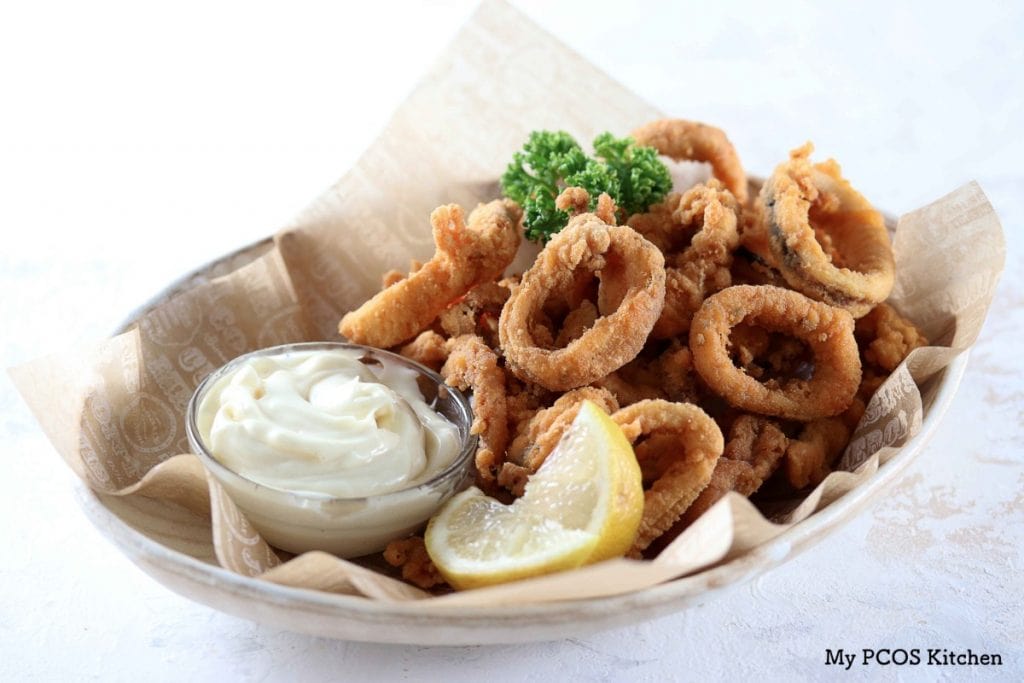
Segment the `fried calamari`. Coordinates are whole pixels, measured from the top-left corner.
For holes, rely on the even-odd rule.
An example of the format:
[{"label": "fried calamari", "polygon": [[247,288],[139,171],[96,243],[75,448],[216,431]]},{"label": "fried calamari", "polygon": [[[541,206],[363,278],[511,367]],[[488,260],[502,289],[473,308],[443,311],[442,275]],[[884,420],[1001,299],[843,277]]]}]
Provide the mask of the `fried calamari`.
[{"label": "fried calamari", "polygon": [[[860,384],[861,366],[853,330],[853,320],[847,312],[810,299],[796,292],[775,287],[742,285],[729,288],[709,297],[694,317],[689,337],[695,368],[709,387],[735,407],[767,415],[800,420],[808,420],[836,415],[848,408]],[[811,377],[772,378],[762,383],[736,366],[730,356],[729,341],[733,329],[743,322],[776,331],[785,332],[806,344],[813,356],[814,368]]]},{"label": "fried calamari", "polygon": [[922,332],[911,322],[902,316],[890,305],[883,303],[877,306],[866,315],[858,320],[855,327],[855,333],[858,339],[863,339],[865,346],[863,355],[866,362],[890,373],[905,359],[913,349],[927,345],[928,341]]},{"label": "fried calamari", "polygon": [[732,424],[722,457],[718,461],[708,486],[687,510],[680,522],[682,527],[688,526],[728,492],[733,491],[748,497],[757,491],[761,486],[778,468],[787,452],[789,440],[775,421],[754,415],[745,414],[738,417]]},{"label": "fried calamari", "polygon": [[462,207],[452,204],[439,207],[430,215],[436,251],[433,258],[407,277],[396,281],[357,309],[346,314],[339,324],[339,332],[351,341],[381,348],[388,348],[410,339],[428,327],[443,310],[477,284],[497,279],[514,258],[520,242],[520,222],[522,213],[518,205],[509,200],[498,200],[479,206],[470,214],[468,224],[464,220]]},{"label": "fried calamari", "polygon": [[397,350],[399,354],[438,372],[447,359],[449,351],[447,339],[436,332],[428,330],[421,333],[409,343],[404,345]]},{"label": "fried calamari", "polygon": [[423,539],[420,535],[394,540],[389,542],[383,553],[384,560],[393,567],[400,568],[403,579],[423,589],[428,589],[445,583],[444,579],[428,555]]},{"label": "fried calamari", "polygon": [[[617,411],[611,417],[621,427],[632,444],[642,438],[655,439],[661,447],[669,446],[670,461],[660,457],[663,470],[645,493],[644,511],[637,537],[629,555],[638,556],[656,538],[672,527],[708,484],[724,446],[722,434],[715,422],[696,405],[658,400],[640,401]],[[638,460],[642,459],[638,451]]]},{"label": "fried calamari", "polygon": [[839,165],[833,160],[813,165],[808,158],[814,147],[809,143],[791,152],[790,160],[779,165],[764,184],[755,203],[755,218],[744,235],[744,244],[780,273],[791,287],[812,298],[847,310],[857,318],[888,297],[895,283],[895,262],[884,219],[876,209],[841,176]]},{"label": "fried calamari", "polygon": [[[479,206],[465,223],[457,205],[441,206],[431,217],[437,251],[430,261],[385,274],[385,290],[344,318],[338,328],[353,341],[397,348],[401,354],[441,372],[448,383],[471,393],[477,447],[477,484],[494,498],[511,503],[558,444],[586,399],[611,415],[633,445],[645,489],[645,510],[630,556],[654,555],[731,490],[770,505],[775,495],[791,497],[822,481],[836,465],[874,393],[912,350],[928,343],[921,331],[884,302],[894,283],[894,259],[883,219],[840,173],[836,162],[810,163],[810,144],[792,152],[749,204],[747,179],[734,148],[718,128],[683,120],[661,120],[635,130],[636,141],[674,159],[710,163],[713,179],[680,192],[635,186],[629,174],[617,176],[618,201],[606,194],[596,172],[586,176],[593,183],[569,182],[573,174],[544,179],[521,175],[538,173],[532,163],[515,167],[519,180],[544,180],[544,218],[557,218],[559,231],[542,229],[547,244],[523,275],[504,275],[520,243],[521,211],[509,200]],[[384,556],[407,580],[427,588],[440,581],[420,538],[392,542]],[[544,159],[562,172],[557,144]],[[638,191],[650,201],[628,202]],[[558,143],[561,133],[543,139]]]},{"label": "fried calamari", "polygon": [[[499,320],[499,336],[508,366],[517,377],[555,391],[563,391],[590,384],[626,364],[639,353],[664,304],[665,261],[657,248],[628,227],[610,225],[594,214],[583,213],[571,218],[568,226],[550,240],[507,301]],[[599,305],[602,315],[580,336],[561,348],[553,348],[553,336],[538,338],[538,321],[544,312],[544,304],[551,296],[564,296],[578,286],[579,272],[597,273],[602,285],[613,285],[621,297],[614,310],[608,313]]]},{"label": "fried calamari", "polygon": [[734,147],[722,130],[706,124],[680,119],[662,119],[637,128],[632,133],[633,138],[641,145],[654,147],[661,154],[677,161],[696,161],[709,163],[712,167],[713,176],[724,184],[742,205],[746,203],[748,193],[746,176]]},{"label": "fried calamari", "polygon": [[480,443],[475,458],[478,480],[483,488],[490,488],[497,478],[509,438],[508,426],[505,375],[498,363],[497,355],[479,338],[473,335],[463,335],[452,340],[449,345],[449,355],[440,372],[446,383],[463,391],[471,390],[474,418],[470,433],[480,435]]},{"label": "fried calamari", "polygon": [[[654,216],[640,215],[631,218],[629,224],[652,236],[664,253],[666,261],[666,291],[663,311],[652,331],[652,337],[660,339],[672,338],[687,331],[693,315],[707,296],[730,285],[733,254],[739,243],[738,225],[740,206],[734,196],[715,179],[705,184],[698,185],[680,196],[672,196],[676,203],[670,214],[666,214],[661,206],[655,208]],[[658,226],[654,222],[659,218],[669,221],[669,225]]]}]

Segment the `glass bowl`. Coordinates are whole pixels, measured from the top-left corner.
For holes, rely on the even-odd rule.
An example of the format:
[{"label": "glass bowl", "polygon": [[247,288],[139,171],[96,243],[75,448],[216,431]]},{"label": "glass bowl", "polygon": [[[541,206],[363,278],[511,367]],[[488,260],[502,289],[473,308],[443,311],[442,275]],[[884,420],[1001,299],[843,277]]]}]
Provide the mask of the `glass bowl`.
[{"label": "glass bowl", "polygon": [[[319,550],[345,557],[355,557],[381,551],[389,541],[413,533],[450,497],[467,486],[471,478],[471,465],[478,439],[469,432],[473,419],[469,403],[460,391],[446,385],[438,374],[402,356],[362,345],[337,342],[312,342],[275,346],[239,356],[209,375],[195,390],[187,408],[186,431],[191,448],[267,542],[276,547],[294,553]],[[403,489],[364,497],[342,498],[323,493],[290,491],[254,481],[227,467],[213,456],[204,443],[198,420],[199,407],[206,394],[222,378],[247,360],[254,357],[333,349],[355,349],[363,353],[358,359],[371,369],[384,363],[394,363],[417,372],[417,383],[426,403],[454,424],[458,431],[461,447],[453,461],[430,479]]]}]

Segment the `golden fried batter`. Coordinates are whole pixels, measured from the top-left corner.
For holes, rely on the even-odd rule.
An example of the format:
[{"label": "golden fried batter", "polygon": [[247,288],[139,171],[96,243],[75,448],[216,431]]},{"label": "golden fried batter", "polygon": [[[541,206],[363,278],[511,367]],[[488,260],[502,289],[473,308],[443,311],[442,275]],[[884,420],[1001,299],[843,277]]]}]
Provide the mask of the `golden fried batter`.
[{"label": "golden fried batter", "polygon": [[505,463],[499,476],[499,483],[517,496],[521,494],[529,475],[536,471],[555,447],[578,413],[583,401],[590,400],[607,413],[614,413],[619,408],[614,396],[606,390],[594,387],[583,387],[568,392],[559,397],[552,406],[536,411],[530,418],[519,423],[515,435],[509,444]]},{"label": "golden fried batter", "polygon": [[474,418],[471,433],[480,435],[480,443],[476,456],[476,466],[479,482],[485,490],[495,482],[503,459],[509,436],[508,429],[505,375],[494,352],[478,337],[465,334],[450,341],[448,357],[440,372],[448,384],[464,391],[471,390]]},{"label": "golden fried batter", "polygon": [[855,334],[866,346],[863,351],[864,360],[891,374],[913,349],[928,345],[928,340],[914,324],[902,316],[890,305],[883,303],[878,305],[856,323]]},{"label": "golden fried batter", "polygon": [[634,443],[641,437],[670,435],[676,439],[675,459],[645,493],[644,512],[639,531],[629,555],[636,557],[655,539],[669,529],[682,515],[707,485],[724,448],[723,437],[716,423],[696,405],[657,400],[639,402],[616,411],[611,418],[621,426],[628,439]]},{"label": "golden fried batter", "polygon": [[445,583],[444,579],[438,571],[427,553],[423,538],[418,536],[390,541],[383,553],[384,560],[392,566],[401,569],[403,579],[423,589],[428,589]]},{"label": "golden fried batter", "polygon": [[739,416],[732,424],[723,454],[718,462],[707,487],[687,510],[680,522],[682,529],[692,523],[729,491],[735,491],[744,496],[751,496],[771,476],[780,465],[790,443],[775,421],[750,414]]},{"label": "golden fried batter", "polygon": [[522,213],[518,205],[508,200],[497,200],[479,206],[470,214],[468,224],[464,221],[462,208],[454,204],[438,207],[431,215],[436,252],[433,258],[415,272],[387,287],[357,309],[346,314],[339,323],[339,332],[352,342],[384,348],[392,347],[411,338],[428,327],[451,302],[465,294],[475,285],[497,279],[514,258],[521,239],[520,221]]},{"label": "golden fried batter", "polygon": [[418,335],[414,340],[403,346],[398,350],[399,354],[432,369],[437,373],[448,357],[448,342],[443,336],[431,330],[427,330]]}]

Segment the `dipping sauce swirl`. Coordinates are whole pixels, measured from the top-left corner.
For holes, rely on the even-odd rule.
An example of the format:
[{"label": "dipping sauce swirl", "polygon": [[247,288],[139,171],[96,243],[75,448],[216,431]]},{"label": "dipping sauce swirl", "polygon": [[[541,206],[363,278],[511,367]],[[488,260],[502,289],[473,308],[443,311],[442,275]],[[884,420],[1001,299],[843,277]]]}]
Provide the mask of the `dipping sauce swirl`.
[{"label": "dipping sauce swirl", "polygon": [[424,401],[414,370],[387,362],[363,363],[358,349],[342,349],[294,351],[277,355],[259,355],[246,359],[217,380],[203,396],[196,414],[196,426],[209,453],[225,467],[254,482],[297,493],[317,493],[339,498],[365,497],[410,488],[431,479],[455,461],[461,446],[458,428]]}]

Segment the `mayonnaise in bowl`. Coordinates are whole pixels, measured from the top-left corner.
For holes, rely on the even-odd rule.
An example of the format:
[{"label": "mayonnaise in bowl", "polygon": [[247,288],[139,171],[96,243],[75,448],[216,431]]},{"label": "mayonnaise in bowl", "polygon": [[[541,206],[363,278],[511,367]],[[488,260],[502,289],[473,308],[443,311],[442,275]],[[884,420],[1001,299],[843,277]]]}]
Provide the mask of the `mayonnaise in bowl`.
[{"label": "mayonnaise in bowl", "polygon": [[445,385],[438,375],[398,355],[357,345],[325,342],[287,345],[258,351],[235,359],[211,375],[197,389],[189,405],[188,436],[193,449],[248,518],[272,545],[295,553],[316,549],[352,557],[381,550],[388,541],[414,531],[443,501],[465,485],[475,439],[469,433],[472,416],[464,396]]}]

